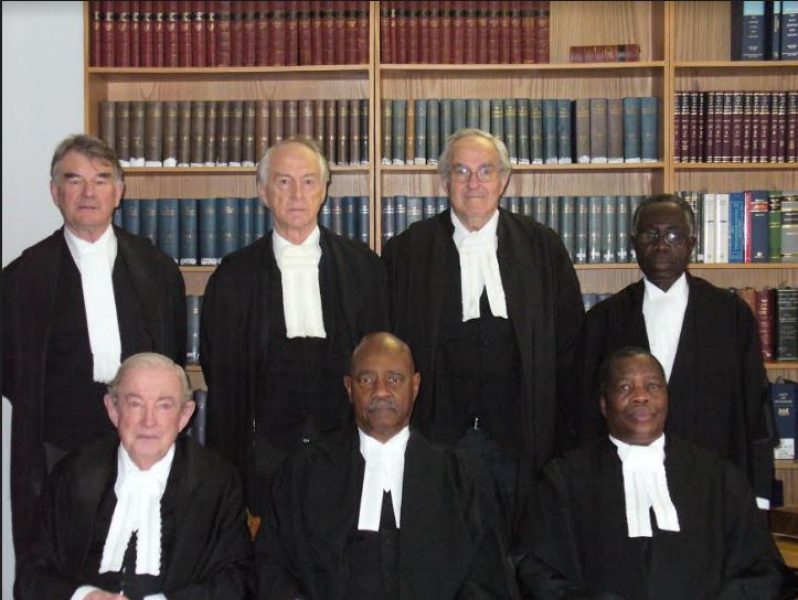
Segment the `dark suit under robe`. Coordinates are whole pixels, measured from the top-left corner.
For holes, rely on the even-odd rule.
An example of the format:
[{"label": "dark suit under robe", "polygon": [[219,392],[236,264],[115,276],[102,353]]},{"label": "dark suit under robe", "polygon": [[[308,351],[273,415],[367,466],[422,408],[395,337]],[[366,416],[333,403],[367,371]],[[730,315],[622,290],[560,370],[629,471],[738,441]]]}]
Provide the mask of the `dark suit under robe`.
[{"label": "dark suit under robe", "polygon": [[545,469],[536,500],[529,503],[525,523],[530,528],[531,549],[518,568],[523,597],[539,599],[569,598],[673,600],[735,599],[768,600],[797,597],[796,578],[784,565],[770,535],[763,524],[752,493],[742,473],[731,464],[690,443],[668,436],[665,448],[665,467],[669,492],[678,515],[680,532],[660,531],[652,519],[652,538],[629,538],[626,518],[622,466],[616,447],[608,438],[597,440],[554,461]]},{"label": "dark suit under robe", "polygon": [[[499,209],[497,257],[520,364],[521,405],[506,413],[516,415],[508,426],[519,433],[512,438],[519,440],[521,461],[518,489],[523,495],[532,483],[531,478],[560,448],[567,445],[571,434],[567,429],[566,399],[570,399],[577,337],[584,315],[579,283],[567,251],[556,233],[528,218]],[[459,272],[459,263],[447,265],[447,257],[458,255],[447,251],[454,231],[449,210],[416,224],[390,240],[382,252],[388,273],[390,306],[393,331],[410,345],[421,377],[421,385],[413,416],[413,424],[432,441],[451,444],[450,433],[452,422],[462,418],[457,398],[436,397],[439,360],[445,342],[442,338],[443,310],[449,270],[453,268]]]},{"label": "dark suit under robe", "polygon": [[[669,405],[666,431],[712,451],[736,465],[745,473],[757,496],[770,499],[773,474],[772,427],[772,407],[767,391],[767,381],[756,324],[750,308],[734,293],[687,274],[689,295],[677,351],[668,385]],[[631,345],[650,349],[642,310],[645,285],[642,280],[629,286],[591,309],[586,317],[581,348],[582,382],[581,404],[571,411],[577,420],[578,437],[584,441],[606,434],[606,426],[599,409],[598,368],[604,358],[617,348]]]},{"label": "dark suit under robe", "polygon": [[249,510],[257,512],[256,499],[263,493],[257,482],[261,476],[273,474],[286,453],[296,448],[302,438],[312,439],[314,435],[339,428],[350,419],[351,410],[343,386],[343,377],[348,369],[348,358],[364,334],[388,328],[384,269],[376,255],[364,245],[336,235],[321,227],[320,243],[322,254],[319,269],[323,312],[327,339],[285,338],[282,300],[281,275],[274,257],[271,233],[247,247],[226,257],[209,280],[203,300],[200,359],[208,388],[206,438],[208,446],[218,451],[238,467],[244,480]]},{"label": "dark suit under robe", "polygon": [[[303,447],[285,461],[272,486],[272,497],[256,540],[256,569],[259,598],[273,600],[301,598],[306,600],[345,599],[352,580],[360,581],[360,575],[350,573],[352,545],[360,538],[357,530],[365,464],[359,449],[359,438],[354,425]],[[399,598],[422,600],[514,597],[514,584],[498,530],[498,509],[492,495],[483,493],[485,487],[468,464],[449,450],[433,446],[412,428],[405,455],[403,492],[398,541],[398,566]]]},{"label": "dark suit under robe", "polygon": [[[230,600],[252,598],[252,550],[240,481],[233,467],[189,438],[181,436],[176,443],[174,458],[161,504],[164,538],[161,573],[164,595],[170,600]],[[99,539],[105,539],[110,520],[102,518],[105,498],[110,494],[112,498],[111,515],[116,501],[113,490],[116,481],[118,437],[114,436],[91,445],[61,461],[54,470],[36,546],[35,558],[20,565],[15,590],[18,600],[68,600],[77,588],[83,585],[101,586],[104,577],[91,568],[91,545]],[[98,533],[95,528],[104,526],[105,530]]]},{"label": "dark suit under robe", "polygon": [[[11,491],[15,551],[18,561],[27,550],[37,517],[36,510],[44,491],[47,474],[46,442],[60,441],[61,450],[72,450],[107,434],[110,430],[101,401],[104,386],[91,381],[91,356],[68,356],[69,347],[55,348],[53,340],[63,333],[85,335],[84,344],[73,346],[73,353],[83,346],[90,353],[86,323],[65,323],[64,305],[59,302],[59,294],[80,292],[79,304],[83,301],[79,274],[66,244],[62,228],[24,252],[3,270],[2,367],[2,393],[12,402]],[[119,274],[133,297],[117,298],[118,318],[123,321],[128,314],[135,322],[120,322],[123,359],[139,351],[150,350],[164,354],[180,364],[185,362],[186,330],[186,312],[184,283],[177,265],[146,238],[133,235],[115,227],[118,249],[113,275],[115,291],[119,289]],[[76,413],[72,423],[50,413],[63,412],[63,407],[46,406],[60,399],[52,397],[53,382],[48,380],[48,374],[68,382],[64,392],[76,403],[82,397],[91,407]],[[68,314],[85,314],[85,310],[70,298]],[[68,357],[67,366],[52,363],[60,356]],[[47,424],[59,426],[59,432],[46,430]],[[90,421],[83,416],[89,412],[94,416]],[[77,371],[75,365],[84,365],[85,369]],[[85,382],[79,377],[85,371]]]}]

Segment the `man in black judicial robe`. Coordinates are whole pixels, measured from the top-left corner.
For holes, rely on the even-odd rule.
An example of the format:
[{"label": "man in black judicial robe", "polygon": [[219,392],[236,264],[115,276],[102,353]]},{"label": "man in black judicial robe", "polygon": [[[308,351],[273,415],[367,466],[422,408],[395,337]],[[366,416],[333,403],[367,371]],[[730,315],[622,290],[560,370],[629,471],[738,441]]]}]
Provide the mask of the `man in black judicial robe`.
[{"label": "man in black judicial robe", "polygon": [[[161,355],[142,352],[125,361],[105,400],[108,413],[119,432],[65,457],[53,471],[34,553],[20,565],[14,596],[20,600],[70,600],[76,592],[88,600],[109,597],[136,600],[165,597],[171,600],[228,600],[252,598],[252,546],[247,525],[241,482],[234,467],[187,436],[179,436],[195,409],[184,370]],[[106,556],[110,527],[120,503],[117,486],[131,463],[145,472],[153,469],[173,450],[173,457],[165,472],[165,487],[160,498],[161,532],[156,533],[161,548],[159,573],[139,573],[137,540],[142,530],[135,530],[127,544],[121,570],[99,572]],[[139,489],[132,490],[133,502],[144,502],[145,494]],[[123,465],[122,451],[130,461]],[[141,417],[141,407],[150,413]]]},{"label": "man in black judicial robe", "polygon": [[[539,599],[576,598],[679,600],[712,598],[760,600],[797,597],[796,577],[786,568],[759,514],[752,492],[742,472],[732,464],[688,442],[662,432],[669,401],[662,368],[653,356],[641,349],[627,348],[615,352],[602,369],[602,410],[606,416],[609,435],[591,442],[549,463],[524,520],[532,544],[517,570],[523,597]],[[649,533],[631,535],[626,477],[634,477],[626,471],[632,453],[621,459],[622,452],[653,446],[660,442],[659,463],[666,486],[663,496],[676,508],[677,527],[667,525],[667,516],[644,504],[641,513],[650,526]]]},{"label": "man in black judicial robe", "polygon": [[[364,333],[387,327],[384,269],[376,255],[364,245],[335,234],[317,225],[318,212],[325,198],[329,177],[327,162],[313,141],[303,138],[291,138],[271,147],[258,165],[258,183],[261,199],[270,210],[275,229],[263,238],[225,258],[209,280],[203,300],[200,359],[208,388],[206,445],[219,451],[239,468],[244,480],[249,510],[257,512],[256,498],[261,496],[255,484],[257,477],[272,475],[287,452],[325,432],[339,428],[351,411],[341,382],[350,353]],[[283,287],[288,267],[279,265],[281,253],[301,247],[317,252],[317,262],[311,266],[316,289],[308,280],[293,300],[286,298]],[[290,333],[285,316],[292,306],[302,305],[299,316],[302,325],[313,320],[312,309],[299,301],[314,299],[320,307],[324,333],[312,332]]]},{"label": "man in black judicial robe", "polygon": [[[770,499],[773,474],[773,445],[772,408],[767,390],[767,377],[763,362],[757,327],[751,310],[737,295],[690,274],[687,270],[694,243],[694,217],[690,206],[677,196],[663,195],[646,199],[639,207],[633,220],[633,240],[638,262],[646,280],[661,290],[670,291],[683,275],[686,279],[687,301],[682,322],[670,326],[681,328],[667,388],[671,399],[666,431],[703,447],[732,462],[745,473],[758,498]],[[575,411],[578,439],[587,440],[606,434],[606,428],[599,412],[596,381],[598,365],[614,350],[627,344],[651,349],[644,311],[646,283],[642,280],[629,286],[591,309],[586,318],[580,348],[582,375],[581,405]],[[667,235],[677,238],[669,241]]]},{"label": "man in black judicial robe", "polygon": [[120,202],[124,188],[123,174],[114,151],[98,138],[78,134],[65,139],[54,152],[51,169],[51,194],[64,219],[64,227],[26,250],[3,270],[2,368],[2,393],[12,403],[11,492],[14,543],[17,559],[26,552],[37,516],[36,509],[49,471],[64,454],[113,431],[102,406],[105,384],[93,378],[93,356],[88,330],[81,275],[65,235],[88,242],[114,235],[117,249],[111,276],[121,345],[121,360],[137,352],[155,350],[182,364],[185,360],[186,326],[184,282],[175,262],[142,237],[135,236],[111,225],[113,212]]},{"label": "man in black judicial robe", "polygon": [[[388,273],[390,309],[393,331],[411,346],[423,381],[412,423],[432,441],[460,448],[483,459],[502,487],[507,504],[512,508],[516,490],[530,486],[534,473],[569,440],[564,399],[569,398],[577,336],[584,314],[579,284],[572,263],[562,241],[554,231],[526,217],[499,208],[499,199],[510,178],[510,164],[506,148],[500,139],[479,130],[469,129],[456,132],[448,141],[439,161],[440,180],[449,197],[451,210],[413,225],[387,243],[382,254]],[[479,273],[479,269],[465,261],[457,239],[488,234],[488,253],[482,258],[499,266],[470,300],[479,307],[466,319],[462,277]],[[490,296],[503,298],[494,303]]]},{"label": "man in black judicial robe", "polygon": [[[284,462],[272,485],[271,496],[256,542],[256,572],[259,598],[273,600],[301,598],[309,600],[330,599],[359,600],[481,598],[513,598],[516,590],[500,537],[495,497],[485,493],[486,485],[467,462],[449,450],[430,444],[418,431],[407,427],[420,380],[407,345],[388,333],[367,335],[355,351],[346,384],[357,423],[300,448]],[[386,484],[376,481],[376,498],[367,480],[374,475],[393,468],[402,463],[396,478]],[[396,452],[385,464],[375,453],[374,447]],[[370,527],[363,515],[378,507]]]}]

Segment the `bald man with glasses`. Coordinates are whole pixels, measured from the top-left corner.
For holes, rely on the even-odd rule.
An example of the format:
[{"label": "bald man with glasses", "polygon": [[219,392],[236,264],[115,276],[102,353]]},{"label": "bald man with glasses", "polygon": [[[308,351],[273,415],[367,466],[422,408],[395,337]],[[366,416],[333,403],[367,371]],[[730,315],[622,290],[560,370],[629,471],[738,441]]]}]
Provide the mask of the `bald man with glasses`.
[{"label": "bald man with glasses", "polygon": [[498,483],[507,513],[511,519],[516,497],[532,484],[534,472],[553,456],[562,441],[567,377],[573,370],[576,339],[584,315],[578,280],[565,247],[555,232],[531,219],[499,208],[499,201],[509,181],[511,169],[507,149],[501,140],[477,128],[457,131],[447,141],[438,165],[440,184],[449,197],[450,209],[432,218],[416,223],[387,243],[382,253],[388,271],[391,317],[395,333],[410,344],[423,380],[413,417],[415,426],[433,441],[455,447],[479,459]]},{"label": "bald man with glasses", "polygon": [[599,408],[597,380],[598,367],[604,358],[620,347],[634,345],[650,350],[664,367],[671,402],[665,430],[707,449],[737,465],[746,475],[761,508],[768,508],[773,474],[773,419],[757,326],[751,310],[736,294],[693,276],[687,270],[696,239],[694,216],[691,207],[680,197],[666,194],[645,198],[633,216],[632,239],[643,278],[591,309],[586,318],[579,363],[582,367],[580,408],[571,412],[578,417],[575,427],[581,442],[607,434]]}]

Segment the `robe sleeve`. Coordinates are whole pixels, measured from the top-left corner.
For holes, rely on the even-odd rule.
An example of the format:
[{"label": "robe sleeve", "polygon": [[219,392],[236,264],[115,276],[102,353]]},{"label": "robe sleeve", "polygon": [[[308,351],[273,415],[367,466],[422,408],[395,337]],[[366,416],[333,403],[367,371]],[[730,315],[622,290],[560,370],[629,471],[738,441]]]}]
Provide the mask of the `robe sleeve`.
[{"label": "robe sleeve", "polygon": [[605,419],[600,412],[598,382],[598,369],[604,358],[604,338],[606,329],[607,311],[604,305],[599,304],[591,309],[587,314],[581,330],[577,362],[577,381],[578,389],[574,397],[574,405],[571,414],[577,444],[585,443],[607,434]]},{"label": "robe sleeve", "polygon": [[173,334],[175,354],[172,358],[178,365],[185,366],[186,360],[187,330],[187,313],[185,283],[181,273],[177,267],[172,264],[173,268],[167,273],[170,304],[172,308],[171,320],[173,325]]}]

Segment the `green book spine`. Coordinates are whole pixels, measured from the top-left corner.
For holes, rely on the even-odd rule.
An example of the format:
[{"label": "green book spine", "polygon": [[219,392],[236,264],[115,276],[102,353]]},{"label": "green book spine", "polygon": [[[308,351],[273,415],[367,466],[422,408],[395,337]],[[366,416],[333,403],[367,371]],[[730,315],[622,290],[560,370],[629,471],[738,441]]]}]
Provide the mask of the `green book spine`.
[{"label": "green book spine", "polygon": [[531,164],[536,165],[543,165],[543,121],[542,100],[538,99],[529,99],[529,106],[530,132],[530,156]]},{"label": "green book spine", "polygon": [[545,164],[558,164],[558,142],[557,119],[557,106],[556,99],[545,99],[542,101],[543,123],[543,155]]},{"label": "green book spine", "polygon": [[439,101],[436,99],[427,99],[427,133],[426,137],[427,145],[427,164],[437,165],[441,149],[440,145],[439,128]]},{"label": "green book spine", "polygon": [[516,101],[516,134],[518,158],[518,164],[525,165],[530,164],[530,139],[529,100],[525,98],[518,98]]},{"label": "green book spine", "polygon": [[427,100],[423,99],[414,99],[415,117],[415,136],[416,138],[414,163],[418,165],[426,164],[427,160]]},{"label": "green book spine", "polygon": [[769,198],[768,223],[769,234],[768,237],[768,262],[781,262],[781,228],[782,224],[781,201],[781,192],[775,191],[768,192]]},{"label": "green book spine", "polygon": [[518,164],[517,132],[516,129],[516,104],[515,99],[511,98],[503,99],[504,140],[507,147],[511,164]]},{"label": "green book spine", "polygon": [[392,101],[392,164],[397,165],[404,164],[404,159],[406,150],[405,145],[405,127],[407,100],[401,99],[396,99]]}]

